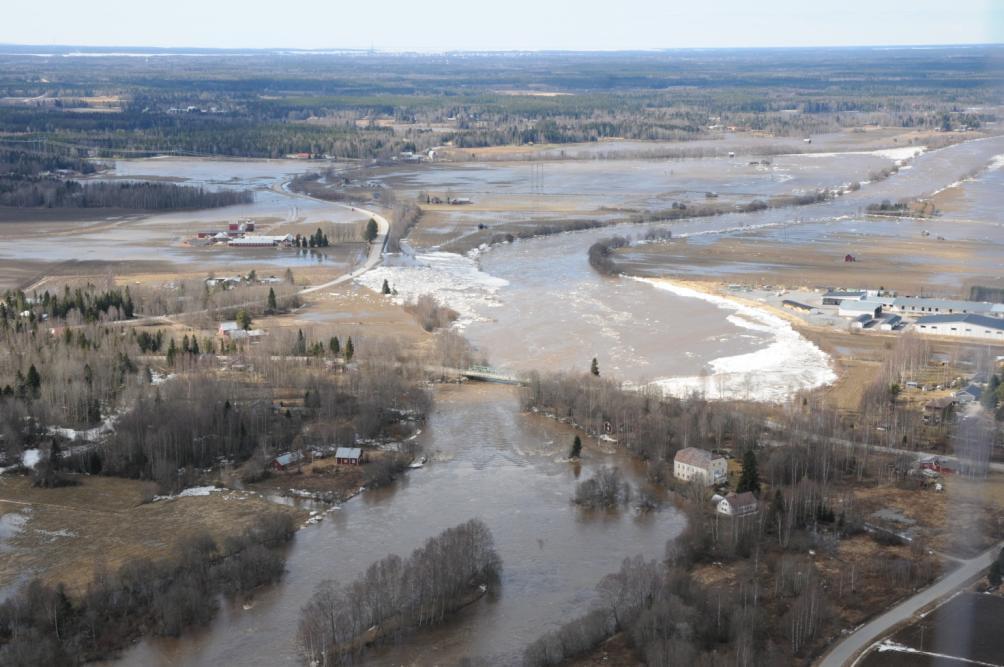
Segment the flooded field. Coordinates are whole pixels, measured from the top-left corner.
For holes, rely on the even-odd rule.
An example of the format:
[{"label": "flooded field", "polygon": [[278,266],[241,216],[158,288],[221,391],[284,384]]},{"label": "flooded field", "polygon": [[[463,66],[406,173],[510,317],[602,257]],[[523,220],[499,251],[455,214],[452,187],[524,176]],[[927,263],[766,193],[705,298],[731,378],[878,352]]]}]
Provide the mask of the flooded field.
[{"label": "flooded field", "polygon": [[[830,377],[827,367],[764,375],[765,366],[749,365],[751,358],[775,368],[774,356],[746,357],[779,341],[774,332],[736,321],[728,309],[687,296],[658,290],[634,281],[599,276],[588,266],[587,251],[592,242],[616,234],[639,235],[655,225],[627,224],[505,244],[469,257],[433,251],[375,269],[359,281],[376,290],[386,278],[406,300],[430,292],[461,313],[466,335],[498,365],[514,369],[584,370],[594,355],[611,375],[638,383],[665,381],[679,376],[694,378],[706,373],[712,385],[750,386],[735,370],[757,379],[758,391],[741,390],[739,396],[775,397],[795,389],[817,385]],[[920,239],[922,230],[929,231],[932,244],[940,234],[948,238],[965,238],[982,243],[1004,241],[1003,228],[988,224],[961,225],[949,220],[912,221],[863,219],[860,214],[868,203],[901,195],[930,193],[975,168],[982,167],[1004,148],[1004,138],[995,138],[961,144],[923,154],[911,161],[911,168],[845,196],[821,204],[685,220],[661,225],[695,243],[716,240],[724,234],[755,233],[790,243],[793,253],[831,235],[867,249],[872,233],[888,236],[891,253],[897,239]],[[976,267],[993,275],[999,272],[996,249],[983,247],[976,255]],[[617,165],[599,162],[586,164],[568,163],[574,168]],[[423,171],[417,178],[428,187],[431,171]],[[481,173],[486,168],[474,166],[470,173]],[[805,160],[827,160],[819,155]]]},{"label": "flooded field", "polygon": [[989,666],[1004,664],[1004,638],[997,630],[1004,619],[1004,597],[971,593],[962,593],[934,611],[899,631],[870,652],[860,663],[864,667],[949,667],[975,664]]},{"label": "flooded field", "polygon": [[57,220],[34,220],[32,211],[25,211],[23,221],[14,216],[0,226],[0,262],[30,265],[38,274],[61,262],[88,262],[94,265],[120,266],[124,262],[153,262],[174,264],[180,272],[223,270],[233,265],[282,268],[322,266],[337,274],[348,270],[359,259],[357,250],[332,248],[323,252],[298,253],[294,251],[233,249],[223,246],[189,247],[183,242],[200,231],[224,231],[227,223],[244,217],[258,220],[258,233],[285,233],[282,229],[292,226],[346,223],[364,221],[365,217],[347,207],[291,194],[281,190],[278,185],[295,174],[317,168],[316,164],[299,161],[256,161],[181,159],[165,159],[117,160],[113,174],[138,179],[169,179],[183,184],[209,187],[220,184],[254,191],[254,203],[207,210],[144,214],[138,213],[112,215],[101,219],[94,210],[84,209],[75,220],[74,211],[68,210]]},{"label": "flooded field", "polygon": [[366,665],[450,664],[468,655],[478,664],[517,665],[523,647],[542,633],[588,608],[595,596],[594,587],[604,575],[617,569],[622,559],[638,554],[660,559],[666,544],[683,526],[682,516],[670,507],[640,516],[630,510],[590,515],[570,503],[576,480],[588,478],[599,465],[619,465],[636,487],[644,483],[630,458],[587,450],[580,468],[564,461],[573,436],[569,428],[543,418],[520,414],[515,392],[509,387],[479,385],[441,389],[421,440],[432,461],[425,468],[411,471],[401,483],[380,491],[367,492],[326,515],[324,522],[299,531],[287,559],[288,573],[280,584],[258,594],[251,609],[226,605],[207,631],[176,640],[146,640],[125,654],[122,664],[139,666],[240,664],[245,665],[300,664],[294,639],[299,610],[323,578],[349,582],[374,561],[390,553],[406,555],[433,534],[473,517],[481,517],[493,532],[504,566],[500,595],[467,607],[447,625],[409,637],[406,646],[380,648],[367,656]]}]

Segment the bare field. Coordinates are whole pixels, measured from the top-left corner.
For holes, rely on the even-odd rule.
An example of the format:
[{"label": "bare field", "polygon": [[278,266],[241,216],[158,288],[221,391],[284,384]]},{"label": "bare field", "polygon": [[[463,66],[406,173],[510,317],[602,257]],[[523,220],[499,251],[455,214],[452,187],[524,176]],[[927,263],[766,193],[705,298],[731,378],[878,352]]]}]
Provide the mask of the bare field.
[{"label": "bare field", "polygon": [[[826,288],[838,286],[855,286],[882,287],[905,294],[930,293],[932,285],[942,285],[941,291],[958,292],[966,282],[991,275],[994,249],[984,242],[960,239],[940,241],[933,237],[921,237],[922,225],[918,223],[915,236],[897,237],[870,235],[866,240],[858,236],[837,234],[798,244],[767,236],[754,234],[724,237],[711,243],[692,243],[685,239],[639,248],[623,249],[617,252],[621,262],[628,271],[642,275],[685,277],[689,279],[724,281],[761,285],[765,284],[780,285],[790,288]],[[844,261],[847,254],[854,255],[855,262]]]},{"label": "bare field", "polygon": [[28,477],[5,475],[0,478],[0,512],[5,526],[13,526],[0,548],[4,556],[0,561],[0,588],[22,583],[29,576],[37,576],[50,583],[64,582],[72,593],[81,593],[92,579],[98,566],[114,571],[127,560],[142,557],[154,559],[170,557],[183,539],[205,529],[217,539],[241,533],[262,512],[292,512],[301,520],[305,515],[298,510],[277,505],[251,493],[224,491],[207,495],[149,502],[155,490],[151,483],[125,479],[96,476],[74,476],[80,485],[53,489],[32,488]]}]

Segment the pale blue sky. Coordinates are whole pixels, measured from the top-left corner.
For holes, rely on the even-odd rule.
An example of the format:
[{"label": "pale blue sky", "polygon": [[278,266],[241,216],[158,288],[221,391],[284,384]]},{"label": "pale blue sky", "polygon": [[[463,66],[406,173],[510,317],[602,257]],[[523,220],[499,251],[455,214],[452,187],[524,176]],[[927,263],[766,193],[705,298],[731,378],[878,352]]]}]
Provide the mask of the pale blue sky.
[{"label": "pale blue sky", "polygon": [[1004,42],[1004,0],[687,0],[350,0],[171,0],[156,3],[145,0],[4,0],[0,25],[0,43],[31,44],[326,49],[374,47],[383,50],[590,50],[723,47],[937,44]]}]

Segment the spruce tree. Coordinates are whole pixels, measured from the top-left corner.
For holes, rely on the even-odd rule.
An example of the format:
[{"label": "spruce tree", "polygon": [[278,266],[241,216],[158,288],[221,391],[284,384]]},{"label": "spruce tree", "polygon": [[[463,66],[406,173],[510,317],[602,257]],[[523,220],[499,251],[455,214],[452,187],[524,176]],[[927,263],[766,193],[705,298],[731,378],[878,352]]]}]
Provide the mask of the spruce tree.
[{"label": "spruce tree", "polygon": [[751,448],[746,450],[743,456],[743,470],[736,490],[740,493],[749,491],[759,495],[760,487],[760,483],[755,452]]},{"label": "spruce tree", "polygon": [[354,348],[351,336],[349,337],[346,344],[345,349],[345,357],[346,361],[351,361],[354,354]]},{"label": "spruce tree", "polygon": [[382,294],[387,295],[391,294],[391,289],[390,287],[387,279],[384,279],[382,287]]},{"label": "spruce tree", "polygon": [[302,329],[298,330],[297,338],[296,342],[294,346],[293,354],[297,356],[306,356],[306,343],[305,338]]},{"label": "spruce tree", "polygon": [[174,339],[171,337],[169,344],[168,349],[166,353],[166,363],[170,366],[174,367],[175,360],[177,353],[177,347]]},{"label": "spruce tree", "polygon": [[598,362],[598,359],[594,357],[592,360],[590,369],[591,375],[599,377],[600,373]]},{"label": "spruce tree", "polygon": [[277,302],[275,293],[273,288],[270,287],[267,299],[267,309],[271,312],[277,311]]},{"label": "spruce tree", "polygon": [[38,398],[40,395],[41,378],[36,368],[33,364],[30,367],[26,377],[25,383],[28,390],[33,398]]},{"label": "spruce tree", "polygon": [[365,240],[368,242],[373,242],[376,238],[378,234],[378,227],[375,219],[371,218],[367,223],[365,230]]},{"label": "spruce tree", "polygon": [[576,459],[580,458],[581,451],[582,447],[582,443],[580,438],[577,434],[574,438],[570,454],[570,459]]},{"label": "spruce tree", "polygon": [[329,349],[332,355],[336,356],[340,354],[340,344],[339,340],[337,336],[333,336],[329,341]]}]

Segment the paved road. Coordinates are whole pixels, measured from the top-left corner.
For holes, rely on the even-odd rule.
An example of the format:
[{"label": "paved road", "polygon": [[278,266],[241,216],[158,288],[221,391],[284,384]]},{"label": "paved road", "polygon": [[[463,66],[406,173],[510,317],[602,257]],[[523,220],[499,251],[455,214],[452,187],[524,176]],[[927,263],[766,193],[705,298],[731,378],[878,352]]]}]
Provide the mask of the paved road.
[{"label": "paved road", "polygon": [[1003,541],[974,558],[962,561],[956,570],[851,633],[836,643],[818,663],[818,667],[840,667],[856,664],[857,656],[897,625],[912,618],[918,611],[962,587],[966,582],[975,577],[988,567],[1004,545]]},{"label": "paved road", "polygon": [[301,294],[311,293],[332,287],[355,278],[375,267],[380,263],[386,246],[389,229],[389,223],[385,217],[373,211],[346,204],[317,199],[306,194],[294,192],[289,188],[290,181],[276,185],[273,189],[290,197],[308,199],[329,205],[349,209],[354,212],[358,212],[373,219],[378,225],[378,237],[371,243],[366,261],[361,266],[349,273],[324,283],[301,290]]}]

